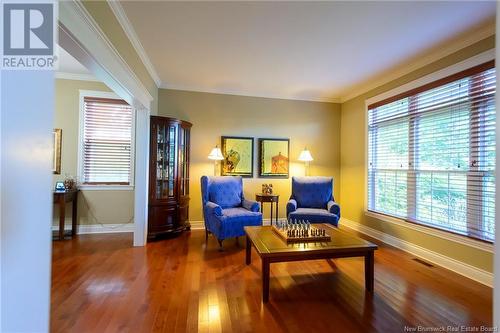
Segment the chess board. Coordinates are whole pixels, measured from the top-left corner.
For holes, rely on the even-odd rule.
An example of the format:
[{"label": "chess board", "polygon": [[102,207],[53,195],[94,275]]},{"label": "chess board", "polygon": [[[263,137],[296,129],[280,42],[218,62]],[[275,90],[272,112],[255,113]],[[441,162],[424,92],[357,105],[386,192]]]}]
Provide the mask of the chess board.
[{"label": "chess board", "polygon": [[288,234],[287,230],[281,229],[273,225],[272,230],[284,240],[288,243],[299,242],[326,242],[331,241],[331,236],[325,231],[325,235],[319,234],[315,236],[315,231],[325,230],[314,226],[311,224],[308,235],[297,235],[293,236]]}]

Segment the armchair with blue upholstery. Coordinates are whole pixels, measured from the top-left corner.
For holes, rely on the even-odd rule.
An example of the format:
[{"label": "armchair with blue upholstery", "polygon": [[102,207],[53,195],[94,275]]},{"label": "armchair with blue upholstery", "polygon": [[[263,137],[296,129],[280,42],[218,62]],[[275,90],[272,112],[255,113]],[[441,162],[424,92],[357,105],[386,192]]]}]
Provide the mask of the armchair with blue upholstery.
[{"label": "armchair with blue upholstery", "polygon": [[292,193],[290,199],[287,204],[287,218],[294,220],[305,220],[311,223],[329,223],[337,227],[340,216],[340,206],[334,201],[333,194],[333,179],[330,177],[322,177],[316,176],[314,177],[292,177]]},{"label": "armchair with blue upholstery", "polygon": [[202,176],[201,180],[202,204],[206,233],[206,240],[211,232],[217,239],[222,250],[222,241],[227,238],[236,237],[245,235],[244,226],[258,226],[262,225],[262,215],[259,204],[255,201],[247,200],[244,198],[243,191],[242,177],[238,176],[227,176],[214,177]]}]

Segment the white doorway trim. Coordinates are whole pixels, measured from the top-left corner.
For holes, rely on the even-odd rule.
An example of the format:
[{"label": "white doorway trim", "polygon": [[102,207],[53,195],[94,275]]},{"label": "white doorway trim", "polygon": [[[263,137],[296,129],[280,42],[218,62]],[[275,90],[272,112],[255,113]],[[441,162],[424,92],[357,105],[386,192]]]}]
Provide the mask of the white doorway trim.
[{"label": "white doorway trim", "polygon": [[135,111],[136,123],[135,132],[135,170],[134,175],[135,181],[134,204],[134,246],[144,246],[146,242],[148,208],[147,210],[148,176],[149,128],[149,116],[153,97],[138,78],[82,4],[76,1],[60,1],[59,6],[59,44],[93,74],[133,107]]},{"label": "white doorway trim", "polygon": [[136,110],[136,116],[135,123],[136,127],[135,140],[135,181],[134,204],[134,246],[143,246],[147,241],[148,201],[148,195],[149,158],[149,142],[150,114],[149,110]]},{"label": "white doorway trim", "polygon": [[141,107],[149,110],[153,97],[139,79],[134,72],[122,57],[92,17],[85,8],[82,3],[75,1],[63,1],[59,3],[59,36],[60,44],[65,50],[69,52],[98,78],[111,88],[113,91],[126,100],[130,104],[135,107]]},{"label": "white doorway trim", "polygon": [[[500,245],[500,204],[498,199],[500,191],[500,169],[498,166],[500,165],[500,122],[496,121],[496,172],[495,170],[496,182],[495,219],[495,232],[494,255],[494,279],[493,302],[493,325],[498,328],[500,324]],[[500,25],[496,24],[496,56],[498,60],[500,57],[500,47],[498,47],[500,40]],[[497,79],[497,88],[496,109],[499,110],[500,106],[500,98],[498,98],[498,93],[500,85],[500,81]],[[497,18],[497,23],[500,16],[500,5],[497,4],[496,12]],[[500,76],[500,68],[497,61],[496,72],[497,78]]]}]

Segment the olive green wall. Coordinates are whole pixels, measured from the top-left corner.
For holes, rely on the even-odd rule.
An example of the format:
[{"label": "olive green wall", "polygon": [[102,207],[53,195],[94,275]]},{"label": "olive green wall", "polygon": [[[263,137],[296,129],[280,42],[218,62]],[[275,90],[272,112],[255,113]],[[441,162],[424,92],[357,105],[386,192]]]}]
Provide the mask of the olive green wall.
[{"label": "olive green wall", "polygon": [[[333,176],[335,196],[337,200],[340,192],[339,180],[340,176],[340,104],[265,98],[159,89],[159,115],[178,118],[193,123],[191,135],[190,197],[190,221],[202,221],[200,182],[201,175],[214,175],[214,165],[207,157],[212,148],[220,142],[220,136],[244,136],[258,138],[290,138],[290,175],[304,175],[304,164],[296,160],[305,146],[310,150],[314,160],[310,168],[310,175]],[[285,217],[285,206],[291,191],[290,179],[274,179],[258,178],[258,147],[256,139],[254,146],[254,178],[244,178],[244,193],[247,198],[255,199],[255,193],[260,192],[262,183],[272,183],[276,193],[280,194],[280,216]],[[268,218],[269,204],[266,204],[266,218]]]},{"label": "olive green wall", "polygon": [[[79,124],[79,90],[106,91],[111,91],[107,86],[99,82],[68,80],[57,79],[55,85],[55,103],[54,128],[62,128],[61,174],[53,176],[53,183],[62,180],[67,176],[77,177]],[[134,194],[133,190],[112,191],[108,190],[82,190],[79,195],[78,206],[78,223],[82,225],[101,224],[117,224],[132,223],[134,200]],[[71,210],[69,204],[66,211],[66,219],[68,226],[71,218]],[[54,224],[58,224],[58,207],[54,205]]]},{"label": "olive green wall", "polygon": [[493,272],[493,254],[455,242],[449,241],[407,228],[388,223],[365,215],[365,194],[366,144],[367,126],[365,118],[365,100],[439,70],[464,60],[482,52],[495,48],[494,36],[485,39],[402,77],[345,102],[341,106],[341,151],[340,155],[341,167],[341,193],[340,200],[343,217],[428,249],[490,272]]},{"label": "olive green wall", "polygon": [[[213,165],[206,157],[211,148],[220,141],[220,135],[236,135],[258,137],[289,137],[291,141],[291,175],[303,173],[303,165],[296,160],[301,149],[307,144],[315,158],[311,171],[312,175],[334,175],[336,198],[341,204],[344,217],[487,271],[492,272],[492,253],[487,252],[375,219],[366,216],[364,210],[366,160],[365,155],[366,130],[365,115],[365,100],[465,59],[494,47],[494,37],[488,38],[361,95],[341,104],[306,102],[158,89],[106,2],[85,1],[84,5],[124,59],[154,98],[151,113],[180,118],[194,123],[192,135],[191,192],[190,220],[201,221],[199,177],[204,174],[213,174]],[[260,190],[260,184],[271,181],[281,196],[280,212],[284,214],[284,205],[289,194],[290,180],[245,179],[245,194],[250,197]]]}]

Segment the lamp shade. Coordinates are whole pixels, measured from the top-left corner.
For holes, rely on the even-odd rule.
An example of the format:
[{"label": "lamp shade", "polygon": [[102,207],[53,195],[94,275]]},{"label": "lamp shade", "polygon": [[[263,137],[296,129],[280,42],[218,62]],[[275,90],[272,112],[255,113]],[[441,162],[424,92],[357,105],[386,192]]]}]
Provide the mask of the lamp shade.
[{"label": "lamp shade", "polygon": [[224,158],[222,154],[221,150],[217,145],[216,147],[212,149],[212,150],[208,156],[208,159],[213,160],[223,160]]},{"label": "lamp shade", "polygon": [[313,161],[313,158],[309,150],[308,151],[306,147],[300,154],[298,159],[299,161],[308,162]]}]

